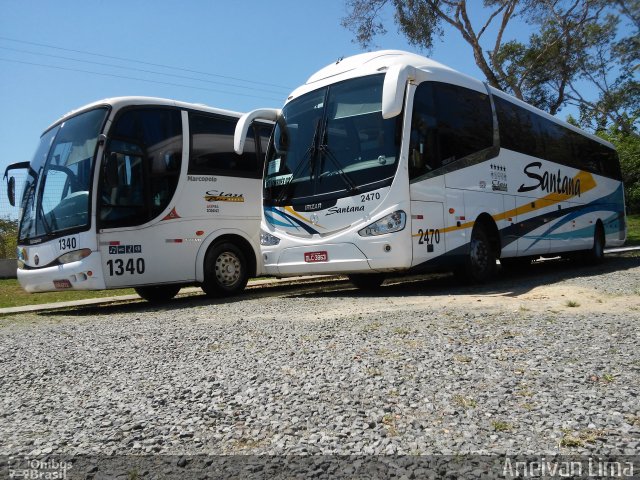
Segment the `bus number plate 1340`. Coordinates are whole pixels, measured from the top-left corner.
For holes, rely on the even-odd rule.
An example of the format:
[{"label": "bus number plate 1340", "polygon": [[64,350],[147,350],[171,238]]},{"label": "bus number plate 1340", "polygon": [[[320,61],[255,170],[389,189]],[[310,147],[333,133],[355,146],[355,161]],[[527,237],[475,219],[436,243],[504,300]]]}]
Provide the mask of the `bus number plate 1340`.
[{"label": "bus number plate 1340", "polygon": [[327,262],[328,260],[328,255],[327,251],[318,251],[314,252],[305,252],[304,256],[305,262],[309,263],[320,262]]}]

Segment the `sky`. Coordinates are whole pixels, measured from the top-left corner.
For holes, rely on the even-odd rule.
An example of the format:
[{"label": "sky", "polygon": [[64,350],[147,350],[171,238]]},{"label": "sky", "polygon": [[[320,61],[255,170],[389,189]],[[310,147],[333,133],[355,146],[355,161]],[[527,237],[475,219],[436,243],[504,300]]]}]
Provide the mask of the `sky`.
[{"label": "sky", "polygon": [[[41,133],[65,113],[97,100],[117,96],[141,95],[169,98],[243,112],[262,107],[281,107],[291,90],[304,83],[314,72],[338,59],[363,52],[351,32],[339,24],[347,12],[344,0],[146,0],[0,0],[0,159],[0,175],[9,163],[31,160]],[[467,44],[456,33],[437,43],[429,56],[471,76],[483,79]],[[400,49],[426,54],[412,46],[399,34],[388,12],[386,24],[389,34],[375,39],[376,49]],[[4,181],[0,190],[0,216],[16,214],[8,207]],[[527,25],[514,25],[514,35],[526,35]]]}]

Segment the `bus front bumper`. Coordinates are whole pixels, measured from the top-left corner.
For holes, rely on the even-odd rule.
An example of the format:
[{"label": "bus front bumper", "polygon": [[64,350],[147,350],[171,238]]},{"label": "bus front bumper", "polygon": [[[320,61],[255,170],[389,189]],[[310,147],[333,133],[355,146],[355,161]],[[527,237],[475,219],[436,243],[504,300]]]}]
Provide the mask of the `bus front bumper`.
[{"label": "bus front bumper", "polygon": [[100,290],[105,289],[105,284],[102,274],[101,256],[99,252],[92,252],[89,256],[79,261],[37,269],[17,269],[17,277],[19,282],[23,289],[30,293],[66,290]]},{"label": "bus front bumper", "polygon": [[372,273],[376,271],[393,270],[398,269],[398,257],[388,248],[388,242],[382,240],[378,242],[370,242],[367,246],[367,255],[353,243],[341,243],[299,246],[271,250],[263,248],[263,257],[265,273],[269,275],[282,276],[323,274]]}]

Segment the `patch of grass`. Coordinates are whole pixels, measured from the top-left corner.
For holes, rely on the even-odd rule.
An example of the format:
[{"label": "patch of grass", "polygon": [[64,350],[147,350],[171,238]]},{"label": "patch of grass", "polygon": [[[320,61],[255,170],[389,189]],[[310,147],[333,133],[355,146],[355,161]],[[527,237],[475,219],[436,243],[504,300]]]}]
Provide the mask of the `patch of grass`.
[{"label": "patch of grass", "polygon": [[135,294],[134,289],[105,290],[95,291],[85,291],[69,290],[50,292],[46,292],[31,294],[23,290],[16,279],[0,279],[0,308],[16,307],[20,306],[33,305],[81,300],[85,299],[98,298]]},{"label": "patch of grass", "polygon": [[627,239],[625,245],[632,246],[636,246],[640,245],[640,214],[632,214],[627,216]]},{"label": "patch of grass", "polygon": [[412,333],[411,330],[402,327],[398,327],[393,330],[394,334],[399,335],[408,335]]},{"label": "patch of grass", "polygon": [[513,429],[512,425],[506,422],[497,420],[499,421],[492,421],[491,424],[495,432],[505,432],[509,431]]},{"label": "patch of grass", "polygon": [[469,398],[459,394],[453,396],[452,400],[454,404],[466,410],[470,408],[477,408],[477,402],[474,398]]},{"label": "patch of grass", "polygon": [[264,441],[258,440],[252,438],[248,438],[244,436],[234,441],[233,446],[235,449],[240,450],[253,449],[264,445]]},{"label": "patch of grass", "polygon": [[536,404],[531,402],[526,402],[521,404],[521,407],[527,411],[531,411],[535,409],[536,408]]},{"label": "patch of grass", "polygon": [[601,380],[605,383],[610,383],[614,381],[614,379],[613,375],[608,373],[604,373],[601,378]]},{"label": "patch of grass", "polygon": [[515,393],[516,395],[521,397],[528,398],[532,397],[534,395],[534,391],[529,388],[525,385],[520,385]]},{"label": "patch of grass", "polygon": [[595,443],[596,439],[604,435],[605,431],[604,430],[588,429],[578,431],[574,433],[567,429],[561,429],[563,436],[560,442],[560,446],[569,448],[584,447],[586,443]]},{"label": "patch of grass", "polygon": [[377,330],[381,328],[382,324],[382,323],[376,321],[366,325],[363,327],[363,331],[368,333],[377,331]]},{"label": "patch of grass", "polygon": [[560,446],[563,447],[569,448],[584,447],[584,442],[580,439],[571,435],[565,434],[561,440],[560,442]]},{"label": "patch of grass", "polygon": [[397,436],[398,432],[396,424],[396,416],[392,414],[385,414],[383,418],[381,423],[386,427],[388,435],[391,436]]},{"label": "patch of grass", "polygon": [[372,377],[381,376],[382,376],[382,372],[379,368],[373,367],[368,367],[366,370],[367,375]]},{"label": "patch of grass", "polygon": [[127,476],[128,480],[137,480],[140,478],[140,474],[138,472],[135,468],[127,472]]},{"label": "patch of grass", "polygon": [[461,363],[471,363],[473,359],[471,357],[463,355],[454,355],[454,360]]},{"label": "patch of grass", "polygon": [[625,416],[625,419],[628,424],[634,426],[640,426],[640,415],[636,415],[630,414]]},{"label": "patch of grass", "polygon": [[572,307],[572,308],[581,306],[580,305],[580,303],[576,301],[571,300],[567,300],[565,304],[566,304],[567,307]]}]

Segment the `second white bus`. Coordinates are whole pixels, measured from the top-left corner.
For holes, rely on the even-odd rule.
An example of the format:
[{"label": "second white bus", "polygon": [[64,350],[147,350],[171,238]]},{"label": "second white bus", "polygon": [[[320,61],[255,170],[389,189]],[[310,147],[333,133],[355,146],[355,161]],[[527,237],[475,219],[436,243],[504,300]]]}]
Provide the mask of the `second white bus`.
[{"label": "second white bus", "polygon": [[236,127],[235,152],[243,152],[245,136],[253,119],[261,118],[277,122],[267,153],[263,183],[262,250],[265,272],[277,276],[319,273],[347,273],[355,285],[365,288],[378,286],[389,272],[445,267],[457,271],[463,278],[480,283],[493,275],[498,258],[504,266],[523,264],[541,256],[574,255],[599,261],[605,246],[619,246],[625,242],[625,205],[619,163],[613,146],[483,83],[426,58],[402,51],[381,51],[352,56],[320,70],[288,97],[283,109],[264,109],[245,114]]},{"label": "second white bus", "polygon": [[[171,299],[183,285],[198,284],[209,296],[228,295],[243,290],[249,278],[262,272],[259,248],[260,188],[265,148],[273,125],[265,123],[251,125],[246,150],[241,156],[233,152],[233,135],[240,113],[163,99],[139,97],[123,97],[99,101],[67,114],[45,131],[32,161],[9,166],[6,171],[26,167],[27,175],[21,200],[18,242],[18,281],[28,292],[38,292],[65,289],[91,290],[133,287],[145,300],[156,301]],[[15,197],[15,181],[9,177],[9,197]]]}]

